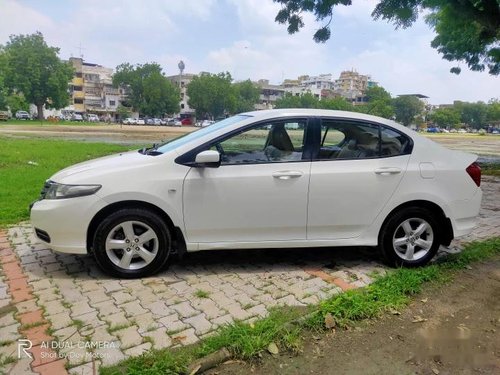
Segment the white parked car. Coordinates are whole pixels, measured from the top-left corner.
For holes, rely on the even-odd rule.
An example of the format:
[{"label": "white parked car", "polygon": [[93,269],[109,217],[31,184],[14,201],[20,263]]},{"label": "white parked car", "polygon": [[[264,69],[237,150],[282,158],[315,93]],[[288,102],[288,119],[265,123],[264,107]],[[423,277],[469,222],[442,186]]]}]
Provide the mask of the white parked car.
[{"label": "white parked car", "polygon": [[142,118],[138,118],[136,121],[136,125],[144,125],[146,124],[144,119]]},{"label": "white parked car", "polygon": [[284,109],[250,112],[231,117],[158,146],[84,162],[58,172],[45,183],[40,199],[31,206],[31,220],[37,236],[56,251],[78,254],[92,253],[103,270],[118,277],[141,277],[160,271],[172,252],[219,249],[354,246],[378,246],[387,262],[397,266],[419,266],[431,261],[441,244],[448,245],[453,238],[470,233],[476,224],[482,195],[480,187],[481,170],[476,163],[477,155],[450,150],[392,121],[367,115],[341,111]]},{"label": "white parked car", "polygon": [[99,122],[99,117],[95,114],[87,114],[87,121],[92,122]]},{"label": "white parked car", "polygon": [[30,114],[29,113],[25,111],[20,110],[16,112],[15,117],[17,119],[26,120],[30,120],[31,118]]},{"label": "white parked car", "polygon": [[201,127],[206,127],[211,125],[215,122],[211,120],[203,120],[201,123]]},{"label": "white parked car", "polygon": [[134,118],[127,118],[123,120],[122,123],[126,125],[135,125],[137,120]]}]

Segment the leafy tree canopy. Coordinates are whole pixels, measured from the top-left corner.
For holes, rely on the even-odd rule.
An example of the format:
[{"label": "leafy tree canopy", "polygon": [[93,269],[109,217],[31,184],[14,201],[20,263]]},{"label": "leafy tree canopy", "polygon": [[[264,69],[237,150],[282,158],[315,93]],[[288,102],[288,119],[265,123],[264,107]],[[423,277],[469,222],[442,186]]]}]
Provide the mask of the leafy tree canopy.
[{"label": "leafy tree canopy", "polygon": [[215,74],[205,73],[198,76],[194,77],[187,87],[187,94],[189,97],[189,106],[196,109],[196,114],[198,118],[217,118],[230,113],[234,113],[237,105],[237,100],[236,91],[232,85],[232,76],[227,72]]},{"label": "leafy tree canopy", "polygon": [[68,83],[73,76],[73,68],[69,63],[61,61],[58,57],[59,49],[47,45],[41,32],[29,35],[12,35],[4,48],[5,62],[4,72],[0,74],[3,78],[5,87],[11,92],[22,94],[27,102],[36,104],[38,112],[38,118],[43,120],[43,106],[59,109],[69,105]]},{"label": "leafy tree canopy", "polygon": [[432,112],[429,116],[429,120],[440,127],[458,127],[460,123],[461,118],[460,113],[457,109],[452,107],[453,108],[440,108]]},{"label": "leafy tree canopy", "polygon": [[254,110],[254,105],[259,102],[260,93],[260,89],[256,86],[249,80],[245,80],[247,81],[238,82],[232,85],[235,91],[236,99],[236,113],[245,112]]},{"label": "leafy tree canopy", "polygon": [[418,120],[418,117],[422,115],[424,110],[424,104],[421,100],[414,96],[408,95],[400,96],[392,100],[392,104],[394,109],[396,120],[406,126],[408,126]]},{"label": "leafy tree canopy", "polygon": [[461,112],[461,122],[478,129],[484,127],[488,124],[488,105],[483,102],[472,103],[466,102],[456,102],[455,107]]},{"label": "leafy tree canopy", "polygon": [[[493,75],[500,75],[500,0],[380,0],[371,15],[375,19],[382,19],[393,23],[396,28],[406,28],[411,26],[422,12],[427,13],[426,22],[437,33],[431,44],[445,59],[450,61],[465,62],[472,71],[482,71],[486,69]],[[275,18],[276,23],[287,24],[288,33],[292,34],[299,31],[304,25],[302,14],[308,12],[314,14],[317,21],[328,20],[326,24],[317,30],[313,37],[316,42],[326,42],[331,36],[330,24],[333,16],[333,9],[338,5],[348,6],[352,4],[352,0],[273,0],[283,6]],[[460,67],[453,67],[450,72],[460,74]]]},{"label": "leafy tree canopy", "polygon": [[359,106],[357,106],[357,110],[364,113],[385,118],[392,118],[394,115],[394,109],[392,105],[392,101],[390,93],[386,91],[383,87],[376,86],[368,88],[365,95],[368,101],[367,103]]},{"label": "leafy tree canopy", "polygon": [[180,93],[179,89],[165,77],[159,64],[155,63],[138,64],[134,66],[129,63],[123,63],[116,68],[116,72],[113,76],[113,85],[126,88],[127,98],[125,104],[129,105],[143,115],[150,116],[162,116],[165,114],[171,114],[179,111]]},{"label": "leafy tree canopy", "polygon": [[4,76],[6,68],[6,55],[1,46],[0,47],[0,110],[6,110],[7,108],[7,90],[4,84]]}]

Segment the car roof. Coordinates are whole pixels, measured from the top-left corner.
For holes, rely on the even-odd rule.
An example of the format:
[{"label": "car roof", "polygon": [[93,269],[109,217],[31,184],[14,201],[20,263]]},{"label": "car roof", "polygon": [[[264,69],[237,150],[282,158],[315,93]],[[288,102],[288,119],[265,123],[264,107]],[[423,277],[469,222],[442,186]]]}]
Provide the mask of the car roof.
[{"label": "car roof", "polygon": [[279,117],[311,116],[322,117],[333,117],[357,120],[361,120],[374,122],[387,125],[404,131],[406,133],[411,133],[410,129],[392,120],[380,117],[357,112],[334,110],[317,109],[295,108],[287,108],[281,109],[260,110],[242,113],[240,114],[254,117],[256,119],[262,119],[264,120],[268,118]]}]

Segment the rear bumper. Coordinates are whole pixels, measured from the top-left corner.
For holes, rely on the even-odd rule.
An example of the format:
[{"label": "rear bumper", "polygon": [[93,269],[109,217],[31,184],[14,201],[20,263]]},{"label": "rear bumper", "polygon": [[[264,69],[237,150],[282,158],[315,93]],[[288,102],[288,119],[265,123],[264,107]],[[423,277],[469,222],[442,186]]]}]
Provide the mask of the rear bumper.
[{"label": "rear bumper", "polygon": [[468,200],[455,201],[450,205],[451,213],[450,218],[452,223],[454,238],[470,234],[474,228],[478,225],[478,217],[481,205],[482,195],[482,191],[479,187],[472,198]]}]

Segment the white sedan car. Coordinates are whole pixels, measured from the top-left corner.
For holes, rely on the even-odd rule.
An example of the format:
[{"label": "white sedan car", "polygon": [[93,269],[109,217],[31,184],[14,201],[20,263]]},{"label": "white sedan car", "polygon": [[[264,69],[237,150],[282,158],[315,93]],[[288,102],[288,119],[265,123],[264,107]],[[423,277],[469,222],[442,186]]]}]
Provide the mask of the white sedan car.
[{"label": "white sedan car", "polygon": [[103,270],[117,277],[141,277],[160,271],[172,252],[220,249],[356,246],[377,246],[386,260],[396,266],[422,266],[433,258],[441,244],[448,245],[453,238],[470,233],[476,224],[482,195],[480,187],[481,172],[474,155],[447,149],[392,121],[362,114],[337,111],[285,109],[250,112],[231,117],[158,146],[84,162],[58,172],[45,183],[40,199],[32,205],[31,220],[38,238],[57,251],[78,254],[92,253]]}]

